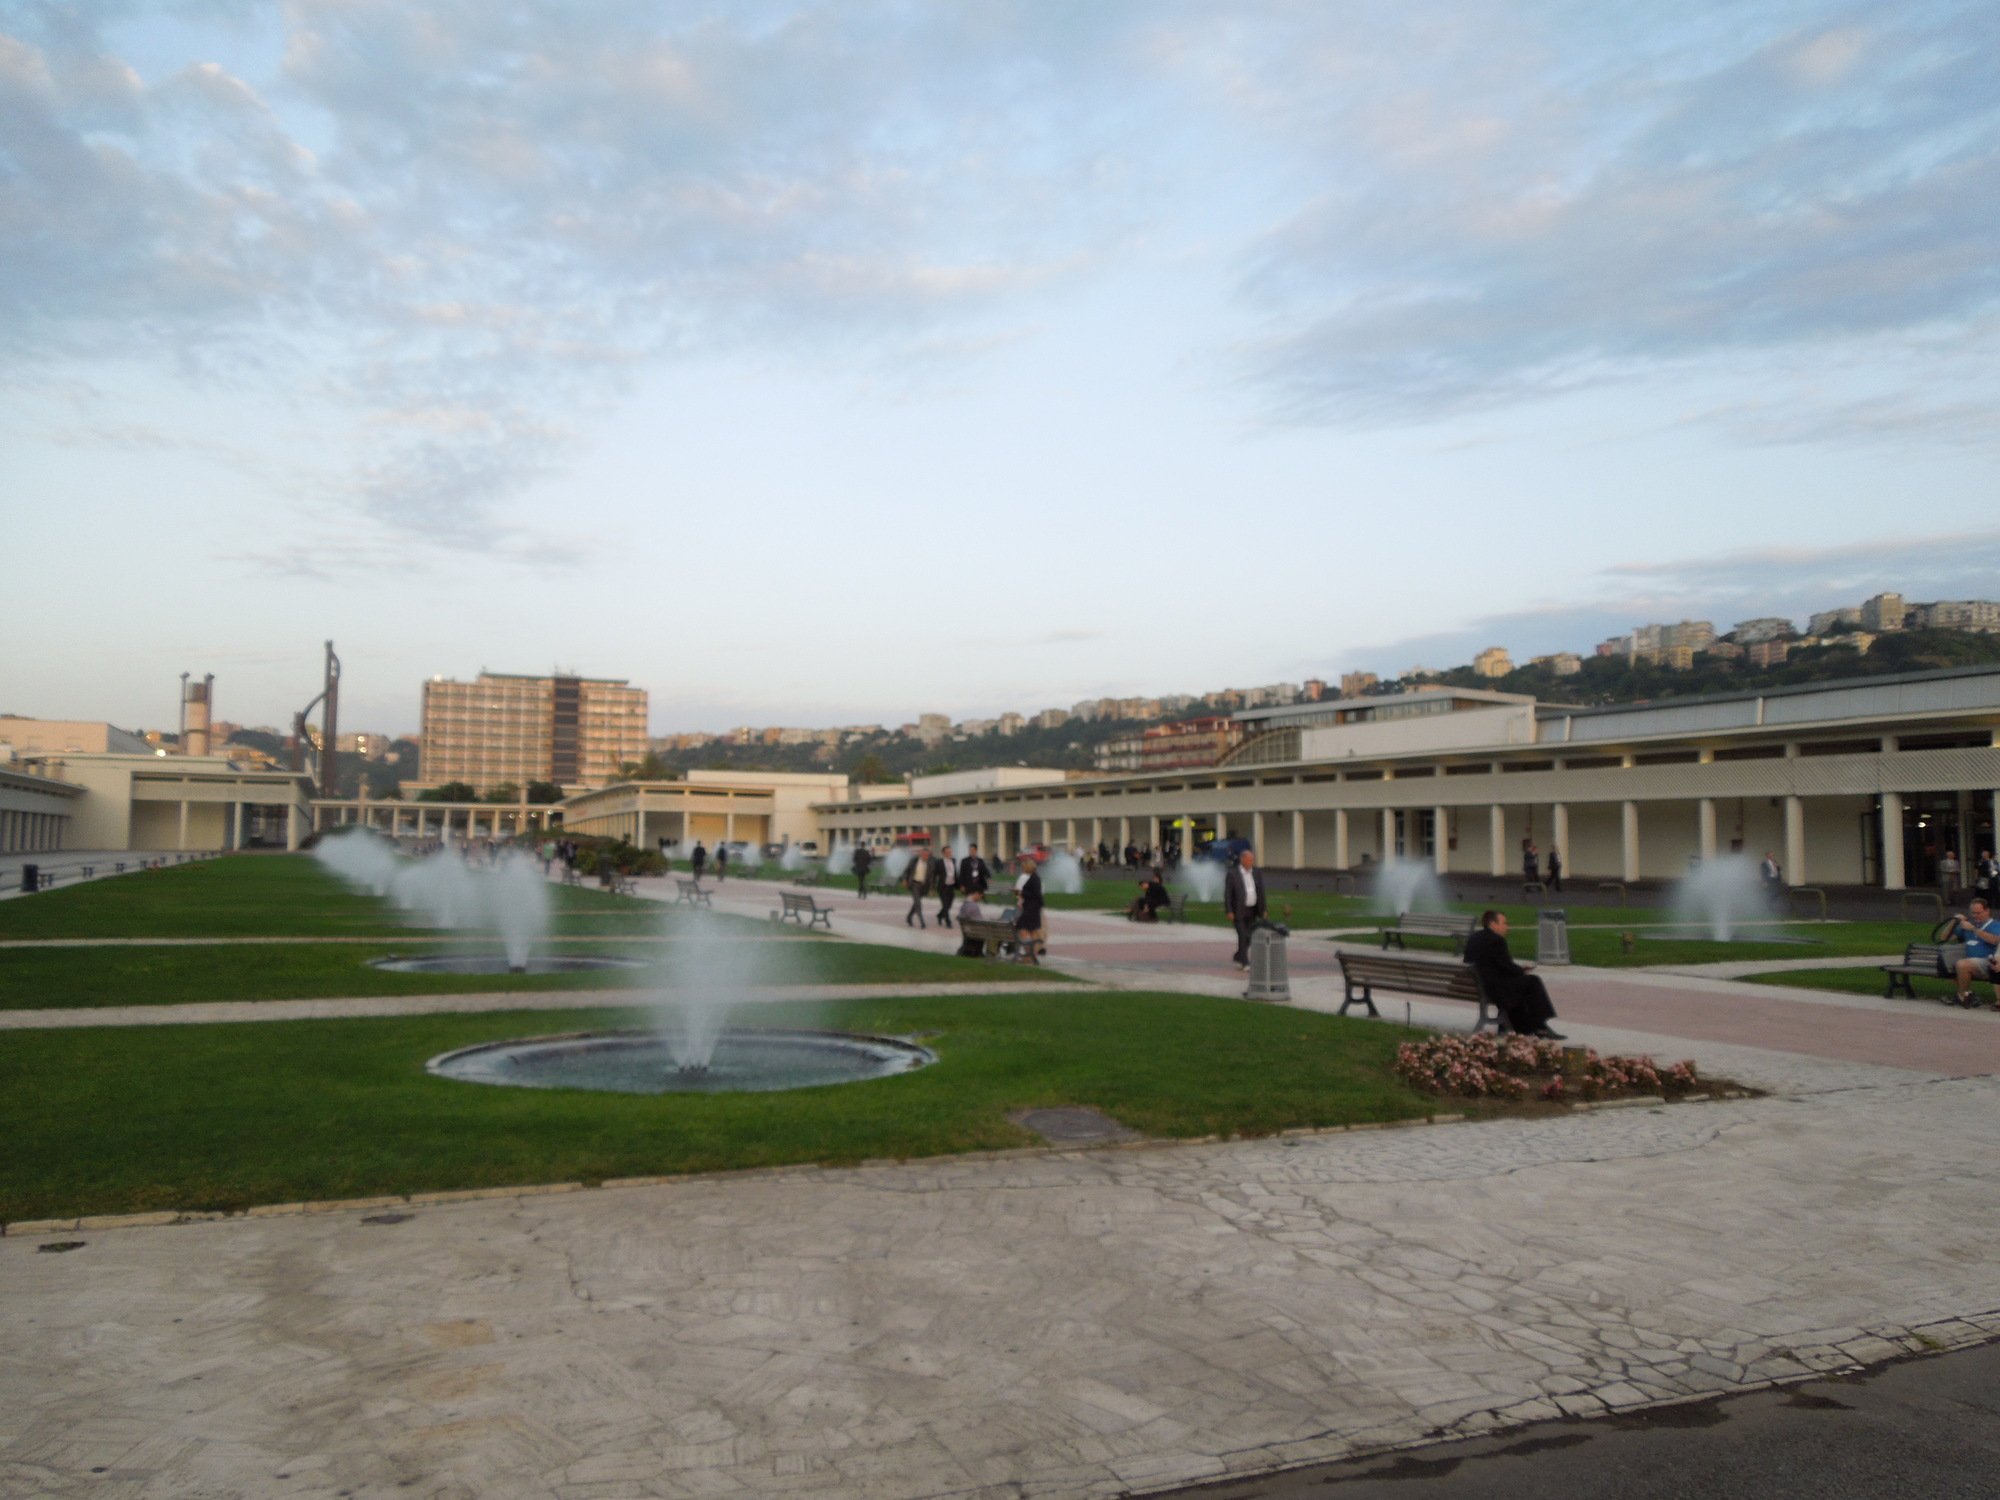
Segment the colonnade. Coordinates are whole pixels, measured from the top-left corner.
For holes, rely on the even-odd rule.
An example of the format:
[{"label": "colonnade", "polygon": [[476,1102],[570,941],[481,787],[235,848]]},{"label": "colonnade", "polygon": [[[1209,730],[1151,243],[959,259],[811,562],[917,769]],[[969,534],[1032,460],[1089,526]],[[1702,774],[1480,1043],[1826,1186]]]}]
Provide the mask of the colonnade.
[{"label": "colonnade", "polygon": [[0,852],[31,852],[61,850],[69,819],[64,815],[17,810],[0,811]]}]

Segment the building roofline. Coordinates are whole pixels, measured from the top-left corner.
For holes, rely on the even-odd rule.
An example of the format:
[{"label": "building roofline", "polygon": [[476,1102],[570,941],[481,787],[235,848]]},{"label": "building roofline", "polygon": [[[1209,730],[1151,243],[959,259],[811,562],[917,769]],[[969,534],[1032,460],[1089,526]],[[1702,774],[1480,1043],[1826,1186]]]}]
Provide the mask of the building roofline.
[{"label": "building roofline", "polygon": [[1494,690],[1441,685],[1431,689],[1415,689],[1389,694],[1365,695],[1297,702],[1278,706],[1237,711],[1228,717],[1238,722],[1248,723],[1305,712],[1318,713],[1348,708],[1375,707],[1408,701],[1453,698],[1469,699],[1499,706],[1537,703],[1531,695],[1505,693]]},{"label": "building roofline", "polygon": [[1571,717],[1601,717],[1620,713],[1785,697],[1792,697],[1851,689],[2000,674],[2000,662],[1909,672],[1856,676],[1760,689],[1750,688],[1713,693],[1672,696],[1625,703],[1588,706],[1536,703],[1537,720]]}]

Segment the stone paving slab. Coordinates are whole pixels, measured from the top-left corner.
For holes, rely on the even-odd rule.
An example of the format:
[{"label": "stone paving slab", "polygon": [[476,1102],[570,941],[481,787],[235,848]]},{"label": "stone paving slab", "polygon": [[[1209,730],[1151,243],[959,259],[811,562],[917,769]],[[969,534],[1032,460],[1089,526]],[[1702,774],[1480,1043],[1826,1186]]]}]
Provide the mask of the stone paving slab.
[{"label": "stone paving slab", "polygon": [[2000,1222],[2000,1082],[1984,1079],[1900,1084],[1791,1098],[1211,1145],[788,1172],[418,1208],[83,1232],[82,1250],[48,1256],[30,1239],[0,1239],[0,1494],[75,1495],[853,1496],[1101,1496],[1321,1459],[1566,1412],[1581,1414],[1752,1386],[2000,1333],[1990,1254]]}]

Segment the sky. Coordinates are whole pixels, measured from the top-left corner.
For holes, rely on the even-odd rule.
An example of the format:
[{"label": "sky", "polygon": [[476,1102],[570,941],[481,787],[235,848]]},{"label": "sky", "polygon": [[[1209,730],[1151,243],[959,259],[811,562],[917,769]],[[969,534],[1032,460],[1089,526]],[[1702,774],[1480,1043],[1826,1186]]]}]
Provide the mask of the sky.
[{"label": "sky", "polygon": [[1988,3],[1370,4],[1029,0],[632,5],[605,0],[0,1],[0,712],[171,726],[180,673],[215,674],[219,718],[282,725],[317,692],[323,640],[343,658],[342,728],[414,732],[425,677],[566,669],[646,686],[654,732],[955,717],[1457,662],[1494,643],[1525,659],[1661,620],[1805,614],[1892,588],[1912,598],[2000,597],[2000,9]]}]

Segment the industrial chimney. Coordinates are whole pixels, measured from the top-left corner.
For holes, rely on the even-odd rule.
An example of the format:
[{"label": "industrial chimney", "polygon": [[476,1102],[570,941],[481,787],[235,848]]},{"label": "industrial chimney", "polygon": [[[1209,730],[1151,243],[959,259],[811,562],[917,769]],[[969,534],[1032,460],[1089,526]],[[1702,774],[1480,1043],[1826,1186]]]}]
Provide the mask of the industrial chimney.
[{"label": "industrial chimney", "polygon": [[204,756],[211,754],[211,738],[213,674],[207,674],[200,684],[187,683],[184,675],[183,726],[181,738],[182,754]]}]

